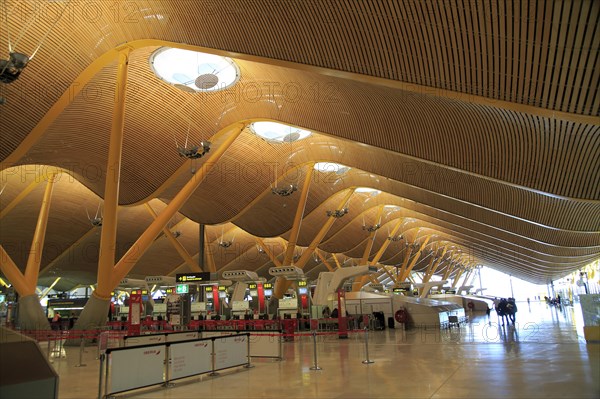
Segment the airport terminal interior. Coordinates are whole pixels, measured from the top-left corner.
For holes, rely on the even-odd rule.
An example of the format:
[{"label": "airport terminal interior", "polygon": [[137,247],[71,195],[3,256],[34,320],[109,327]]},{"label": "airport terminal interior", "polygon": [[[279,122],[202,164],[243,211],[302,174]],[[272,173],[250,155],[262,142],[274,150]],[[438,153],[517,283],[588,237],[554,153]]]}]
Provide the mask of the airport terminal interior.
[{"label": "airport terminal interior", "polygon": [[600,389],[600,2],[591,0],[554,1],[388,0],[246,0],[160,1],[0,0],[0,397],[113,397],[166,398],[170,397],[459,398],[599,397]]}]

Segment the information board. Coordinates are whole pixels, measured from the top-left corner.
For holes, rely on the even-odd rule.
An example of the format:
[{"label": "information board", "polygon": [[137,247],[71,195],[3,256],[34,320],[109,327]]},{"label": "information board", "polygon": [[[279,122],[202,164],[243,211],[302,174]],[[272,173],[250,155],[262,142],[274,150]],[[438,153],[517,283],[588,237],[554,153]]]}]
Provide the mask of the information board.
[{"label": "information board", "polygon": [[199,272],[197,273],[188,273],[176,274],[176,282],[179,283],[200,282],[204,282],[212,280],[211,279],[211,273],[209,272]]}]

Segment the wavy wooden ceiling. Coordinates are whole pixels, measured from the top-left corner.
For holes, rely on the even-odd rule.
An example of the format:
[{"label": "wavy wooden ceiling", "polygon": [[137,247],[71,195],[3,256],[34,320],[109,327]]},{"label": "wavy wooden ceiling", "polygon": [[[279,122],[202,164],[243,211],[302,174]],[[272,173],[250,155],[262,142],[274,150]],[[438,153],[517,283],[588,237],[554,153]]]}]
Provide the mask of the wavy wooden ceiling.
[{"label": "wavy wooden ceiling", "polygon": [[[242,0],[213,2],[69,2],[65,14],[17,83],[0,86],[7,103],[0,106],[2,185],[7,185],[0,199],[3,209],[36,178],[34,165],[53,165],[68,170],[77,180],[64,177],[56,187],[42,266],[44,278],[62,274],[68,282],[91,283],[95,277],[98,235],[87,222],[84,210],[94,213],[103,189],[116,71],[114,62],[101,67],[50,125],[35,127],[70,85],[80,85],[85,69],[120,44],[148,38],[183,43],[234,57],[242,75],[237,84],[223,93],[188,94],[160,81],[150,69],[148,59],[157,45],[138,48],[130,54],[121,193],[118,253],[123,253],[151,218],[140,204],[150,202],[158,211],[203,163],[184,161],[176,154],[174,140],[182,141],[190,125],[193,141],[212,139],[214,147],[232,130],[255,119],[277,120],[316,131],[309,139],[291,144],[270,144],[246,129],[171,224],[182,232],[179,240],[194,257],[197,253],[197,222],[209,224],[209,240],[218,270],[248,268],[266,276],[271,260],[256,248],[256,237],[266,237],[278,257],[283,250],[281,237],[288,238],[299,195],[281,198],[269,193],[272,182],[302,184],[307,168],[315,161],[339,162],[353,167],[346,175],[314,174],[298,244],[306,247],[325,220],[325,211],[334,209],[347,188],[365,186],[383,190],[379,196],[354,195],[349,204],[352,213],[336,222],[319,247],[333,268],[332,253],[360,259],[367,241],[362,222],[373,224],[380,205],[398,205],[400,210],[384,212],[371,259],[397,221],[408,220],[399,233],[436,232],[428,247],[440,255],[442,243],[452,243],[470,254],[460,260],[465,264],[481,263],[535,282],[545,282],[579,268],[600,256],[600,196],[599,1],[505,1],[480,2],[464,1],[336,1],[300,0],[251,2]],[[42,183],[0,221],[0,240],[17,264],[24,265],[43,191]],[[62,2],[44,3],[36,15],[31,2],[10,2],[8,23],[14,36],[30,19],[33,23],[16,50],[30,53],[50,27]],[[164,274],[188,268],[163,237],[158,239],[131,275]],[[381,259],[386,264],[402,263],[404,243],[391,244]],[[228,222],[225,235],[236,232],[236,246],[220,248],[221,224]],[[318,259],[305,267],[311,276],[327,267]],[[417,263],[414,270],[424,270],[433,254]],[[2,46],[8,41],[4,27],[0,32]]]}]

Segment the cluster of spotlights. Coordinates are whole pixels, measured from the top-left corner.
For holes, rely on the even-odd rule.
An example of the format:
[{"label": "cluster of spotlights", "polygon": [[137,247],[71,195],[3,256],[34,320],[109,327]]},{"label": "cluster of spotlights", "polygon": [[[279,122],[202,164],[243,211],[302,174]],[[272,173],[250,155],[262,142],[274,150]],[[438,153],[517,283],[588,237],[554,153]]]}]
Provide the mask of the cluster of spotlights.
[{"label": "cluster of spotlights", "polygon": [[327,216],[329,217],[340,218],[347,214],[349,211],[349,209],[347,208],[342,208],[344,209],[329,211],[331,210],[326,211]]},{"label": "cluster of spotlights", "polygon": [[200,146],[193,146],[189,148],[185,147],[178,147],[177,149],[180,156],[190,159],[196,159],[200,158],[209,152],[211,143],[209,142],[200,142]]}]

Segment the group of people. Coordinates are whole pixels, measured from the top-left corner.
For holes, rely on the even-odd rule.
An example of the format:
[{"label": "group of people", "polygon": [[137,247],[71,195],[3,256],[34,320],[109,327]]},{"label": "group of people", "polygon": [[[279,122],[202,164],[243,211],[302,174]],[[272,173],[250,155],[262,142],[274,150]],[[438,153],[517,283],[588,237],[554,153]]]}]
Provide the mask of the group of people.
[{"label": "group of people", "polygon": [[502,319],[502,326],[505,326],[505,320],[508,325],[511,321],[515,325],[516,318],[517,306],[514,298],[494,298],[494,307],[498,317]]},{"label": "group of people", "polygon": [[562,304],[560,295],[557,295],[556,298],[550,298],[546,296],[544,296],[545,302],[549,305],[560,307],[561,305]]}]

